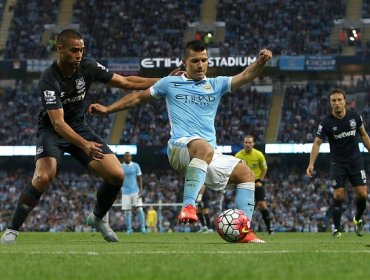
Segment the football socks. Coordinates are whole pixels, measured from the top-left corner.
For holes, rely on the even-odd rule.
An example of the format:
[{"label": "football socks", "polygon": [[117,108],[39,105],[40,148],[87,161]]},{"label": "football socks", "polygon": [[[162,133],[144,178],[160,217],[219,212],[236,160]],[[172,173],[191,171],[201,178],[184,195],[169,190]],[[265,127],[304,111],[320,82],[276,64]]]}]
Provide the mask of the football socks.
[{"label": "football socks", "polygon": [[96,217],[101,218],[103,218],[113,204],[117,196],[117,195],[121,188],[121,186],[115,186],[110,184],[106,182],[103,182],[100,186],[97,192],[97,201],[95,207],[93,211]]},{"label": "football socks", "polygon": [[238,186],[237,185],[235,201],[236,208],[241,210],[248,216],[251,221],[253,216],[254,210],[254,190],[242,188],[238,188]]},{"label": "football socks", "polygon": [[271,227],[270,214],[268,209],[263,209],[265,210],[261,210],[263,220],[264,220],[267,230],[267,231],[271,231]]},{"label": "football socks", "polygon": [[362,216],[366,208],[366,199],[357,199],[356,204],[356,213],[355,217],[356,221],[358,221],[362,219]]},{"label": "football socks", "polygon": [[193,158],[189,164],[186,170],[185,177],[183,206],[190,205],[195,206],[195,201],[197,197],[199,192],[205,181],[208,164],[202,160],[197,158]]},{"label": "football socks", "polygon": [[42,192],[40,192],[31,185],[27,185],[23,190],[19,198],[18,204],[16,208],[15,212],[10,225],[8,228],[14,230],[19,231],[19,229],[27,217],[28,215],[37,204],[39,201],[42,194]]},{"label": "football socks", "polygon": [[340,225],[342,213],[342,202],[343,201],[334,199],[333,206],[333,220],[334,228],[339,231],[341,231],[340,229]]},{"label": "football socks", "polygon": [[126,210],[125,213],[125,221],[127,229],[127,231],[131,231],[132,229],[132,211],[128,210]]}]

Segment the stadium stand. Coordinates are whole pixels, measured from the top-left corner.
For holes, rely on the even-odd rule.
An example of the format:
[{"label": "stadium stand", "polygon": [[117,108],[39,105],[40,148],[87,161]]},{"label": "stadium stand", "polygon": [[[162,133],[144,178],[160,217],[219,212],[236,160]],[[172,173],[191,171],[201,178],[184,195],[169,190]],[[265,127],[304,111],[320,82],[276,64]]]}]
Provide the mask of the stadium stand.
[{"label": "stadium stand", "polygon": [[363,0],[362,3],[362,18],[370,18],[370,1],[368,0]]},{"label": "stadium stand", "polygon": [[80,29],[86,40],[86,48],[90,56],[97,57],[120,57],[124,56],[129,57],[180,57],[182,53],[184,33],[190,21],[196,21],[199,16],[199,9],[201,0],[186,1],[164,2],[160,0],[144,1],[115,0],[113,1],[76,1],[74,7],[73,24],[79,24]]},{"label": "stadium stand", "polygon": [[37,0],[18,0],[14,9],[14,14],[8,37],[4,54],[4,58],[8,59],[12,58],[16,59],[45,58],[49,57],[50,51],[47,47],[47,42],[43,42],[42,37],[45,30],[45,26],[50,25],[55,25],[59,6],[60,0],[47,1]]},{"label": "stadium stand", "polygon": [[321,54],[338,53],[339,49],[331,46],[330,38],[330,34],[334,18],[343,17],[345,10],[345,1],[325,1],[320,4],[319,10],[315,1],[298,0],[274,0],[252,1],[245,2],[241,0],[237,1],[223,0],[219,0],[217,10],[217,21],[222,21],[226,23],[225,43],[220,47],[220,53],[225,56],[249,55],[264,47],[270,48],[275,55],[284,54],[296,55],[297,54]]}]

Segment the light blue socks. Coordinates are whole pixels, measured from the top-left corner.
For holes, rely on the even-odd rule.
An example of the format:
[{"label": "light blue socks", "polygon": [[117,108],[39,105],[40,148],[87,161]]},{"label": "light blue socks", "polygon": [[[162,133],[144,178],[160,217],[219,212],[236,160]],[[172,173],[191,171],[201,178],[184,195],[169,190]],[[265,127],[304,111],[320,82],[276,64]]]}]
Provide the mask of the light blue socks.
[{"label": "light blue socks", "polygon": [[190,205],[188,204],[195,206],[195,201],[198,194],[200,190],[204,184],[206,178],[206,174],[208,166],[206,162],[202,160],[197,158],[193,158],[190,162],[186,170],[185,177],[184,189],[183,206]]},{"label": "light blue socks", "polygon": [[248,215],[250,221],[251,221],[253,216],[254,210],[255,201],[254,194],[255,183],[253,182],[247,182],[245,183],[237,184],[235,202],[236,208],[241,210]]}]

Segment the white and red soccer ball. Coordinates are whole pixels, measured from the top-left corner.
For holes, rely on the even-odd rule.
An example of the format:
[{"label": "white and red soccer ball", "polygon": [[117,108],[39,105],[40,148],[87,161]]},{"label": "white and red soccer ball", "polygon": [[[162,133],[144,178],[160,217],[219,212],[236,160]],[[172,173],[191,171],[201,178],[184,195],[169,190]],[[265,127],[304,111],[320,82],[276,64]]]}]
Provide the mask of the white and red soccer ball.
[{"label": "white and red soccer ball", "polygon": [[221,238],[222,238],[228,242],[237,242],[245,238],[250,231],[250,221],[248,217],[242,210],[236,209],[227,209],[220,214],[215,223],[217,231]]}]

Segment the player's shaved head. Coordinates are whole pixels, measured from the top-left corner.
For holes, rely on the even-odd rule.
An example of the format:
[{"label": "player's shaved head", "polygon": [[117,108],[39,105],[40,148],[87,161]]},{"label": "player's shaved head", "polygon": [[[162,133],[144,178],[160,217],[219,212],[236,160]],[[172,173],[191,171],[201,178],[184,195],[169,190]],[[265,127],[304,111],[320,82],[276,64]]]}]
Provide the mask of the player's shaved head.
[{"label": "player's shaved head", "polygon": [[186,58],[190,55],[190,51],[201,52],[205,50],[206,50],[206,46],[204,42],[198,40],[194,40],[189,42],[185,45],[185,50],[184,57]]},{"label": "player's shaved head", "polygon": [[81,34],[77,31],[73,29],[66,29],[64,30],[58,34],[57,39],[57,45],[65,45],[65,44],[70,38],[79,40],[83,39]]}]

